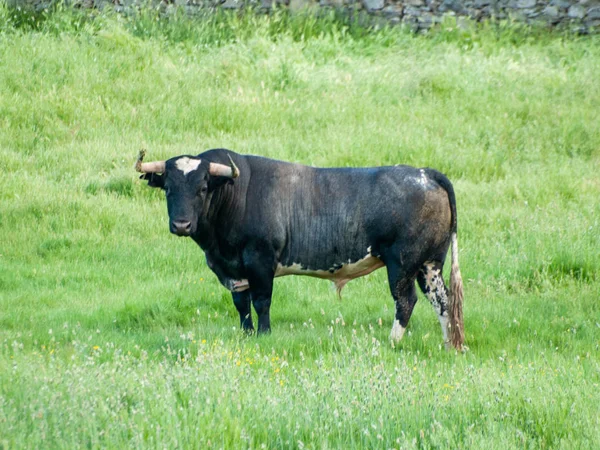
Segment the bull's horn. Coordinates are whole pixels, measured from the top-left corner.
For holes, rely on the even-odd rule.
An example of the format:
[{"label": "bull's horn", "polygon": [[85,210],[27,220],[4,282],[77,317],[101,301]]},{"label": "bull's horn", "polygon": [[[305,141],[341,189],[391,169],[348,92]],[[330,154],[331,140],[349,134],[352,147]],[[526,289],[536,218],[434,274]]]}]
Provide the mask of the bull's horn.
[{"label": "bull's horn", "polygon": [[158,161],[146,163],[142,162],[145,155],[145,150],[140,150],[138,158],[135,165],[135,170],[141,173],[163,173],[165,170],[165,161]]},{"label": "bull's horn", "polygon": [[209,163],[209,173],[214,176],[222,176],[230,178],[236,178],[240,175],[240,171],[233,161],[230,155],[228,155],[230,162],[230,166],[225,165],[217,163]]}]

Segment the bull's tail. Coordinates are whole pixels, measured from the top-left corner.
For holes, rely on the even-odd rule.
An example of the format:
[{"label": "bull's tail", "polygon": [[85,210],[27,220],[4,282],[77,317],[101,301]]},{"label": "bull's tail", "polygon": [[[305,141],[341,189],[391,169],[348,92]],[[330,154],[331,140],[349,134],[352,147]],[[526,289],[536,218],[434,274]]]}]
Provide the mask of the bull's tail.
[{"label": "bull's tail", "polygon": [[464,342],[463,304],[463,286],[461,274],[458,262],[458,247],[456,230],[452,233],[451,248],[451,262],[450,283],[449,308],[449,315],[448,328],[451,345],[457,349],[461,350]]},{"label": "bull's tail", "polygon": [[428,175],[437,182],[440,186],[446,190],[449,200],[451,212],[451,258],[450,289],[448,303],[449,314],[448,329],[451,345],[457,349],[462,350],[464,341],[463,302],[464,297],[462,280],[458,260],[457,221],[456,201],[453,186],[446,176],[439,172],[431,169],[427,169]]}]

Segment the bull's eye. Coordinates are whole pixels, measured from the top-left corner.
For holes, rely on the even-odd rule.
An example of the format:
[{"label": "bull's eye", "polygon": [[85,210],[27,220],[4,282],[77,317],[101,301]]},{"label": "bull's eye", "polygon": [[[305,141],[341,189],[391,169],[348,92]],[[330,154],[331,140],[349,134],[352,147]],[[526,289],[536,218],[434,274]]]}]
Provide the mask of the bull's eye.
[{"label": "bull's eye", "polygon": [[208,190],[207,186],[203,186],[200,190],[200,193],[205,194],[207,191]]}]

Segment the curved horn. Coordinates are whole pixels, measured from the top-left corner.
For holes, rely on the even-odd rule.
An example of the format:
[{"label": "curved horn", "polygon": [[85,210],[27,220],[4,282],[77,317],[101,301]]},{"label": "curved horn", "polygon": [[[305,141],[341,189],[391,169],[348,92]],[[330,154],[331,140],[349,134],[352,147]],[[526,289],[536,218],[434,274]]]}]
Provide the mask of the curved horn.
[{"label": "curved horn", "polygon": [[230,162],[230,166],[225,165],[217,163],[209,163],[209,173],[214,176],[222,176],[230,178],[235,178],[239,177],[240,173],[238,168],[233,161],[230,155],[228,155]]},{"label": "curved horn", "polygon": [[146,163],[142,162],[145,155],[145,150],[140,150],[135,166],[135,170],[141,173],[163,173],[165,170],[165,161],[158,161]]}]

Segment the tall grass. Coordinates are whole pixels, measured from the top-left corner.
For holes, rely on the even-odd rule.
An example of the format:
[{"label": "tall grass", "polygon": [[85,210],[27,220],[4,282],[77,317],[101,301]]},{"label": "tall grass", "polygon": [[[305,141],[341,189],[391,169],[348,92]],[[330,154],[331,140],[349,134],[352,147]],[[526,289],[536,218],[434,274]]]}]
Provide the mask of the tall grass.
[{"label": "tall grass", "polygon": [[[598,37],[575,37],[499,24],[461,29],[451,22],[423,37],[398,29],[367,28],[338,16],[228,14],[189,18],[174,11],[165,16],[145,9],[129,15],[56,9],[37,14],[0,8],[0,448],[148,447],[287,448],[592,448],[599,440],[599,251],[600,53]],[[168,234],[164,196],[140,183],[132,169],[138,148],[145,147],[153,159],[220,147],[319,166],[365,166],[403,163],[438,168],[449,175],[457,188],[461,266],[465,281],[467,354],[444,352],[437,318],[423,297],[417,306],[402,344],[394,349],[387,342],[394,309],[383,269],[347,285],[340,302],[325,281],[291,276],[277,280],[272,309],[273,334],[261,338],[241,336],[232,300],[205,265],[201,251],[191,242]]]}]

